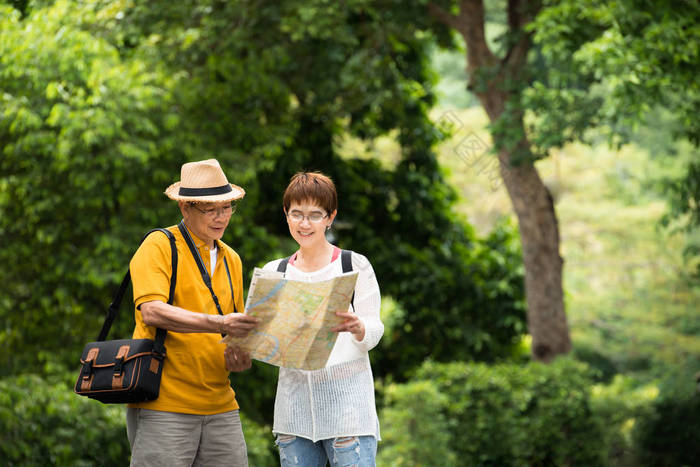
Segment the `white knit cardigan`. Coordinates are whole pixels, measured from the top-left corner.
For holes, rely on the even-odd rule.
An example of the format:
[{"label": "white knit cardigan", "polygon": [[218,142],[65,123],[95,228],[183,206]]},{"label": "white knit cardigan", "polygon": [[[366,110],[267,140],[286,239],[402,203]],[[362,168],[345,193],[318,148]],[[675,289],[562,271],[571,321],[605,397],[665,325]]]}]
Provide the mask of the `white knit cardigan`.
[{"label": "white knit cardigan", "polygon": [[[273,433],[299,436],[314,441],[344,436],[372,436],[380,440],[379,423],[376,411],[373,379],[368,352],[377,345],[383,334],[384,327],[380,319],[380,293],[375,274],[369,261],[363,255],[353,252],[351,256],[353,269],[359,273],[355,289],[354,310],[365,326],[365,335],[363,341],[357,341],[350,332],[340,332],[325,368],[311,371],[287,368],[280,368],[274,411]],[[340,257],[315,272],[304,272],[289,264],[285,275],[289,279],[312,282],[327,280],[342,274]],[[266,263],[264,270],[276,270],[280,259]]]}]

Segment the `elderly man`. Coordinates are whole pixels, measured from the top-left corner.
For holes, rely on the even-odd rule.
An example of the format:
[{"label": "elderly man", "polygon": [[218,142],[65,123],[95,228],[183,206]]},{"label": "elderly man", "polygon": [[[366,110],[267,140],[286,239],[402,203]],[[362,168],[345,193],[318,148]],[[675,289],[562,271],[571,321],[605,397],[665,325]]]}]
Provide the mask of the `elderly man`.
[{"label": "elderly man", "polygon": [[181,180],[166,189],[165,194],[178,203],[183,219],[179,225],[167,229],[175,235],[178,255],[177,277],[172,304],[168,304],[172,266],[170,241],[162,234],[150,234],[131,259],[130,268],[133,283],[136,323],[133,337],[154,339],[157,327],[167,331],[165,343],[166,351],[159,395],[156,400],[128,405],[127,412],[127,432],[132,451],[131,466],[247,465],[246,445],[242,431],[235,394],[228,380],[229,371],[241,371],[251,367],[250,356],[236,349],[230,349],[220,342],[222,333],[239,337],[247,335],[256,324],[257,319],[244,314],[241,260],[234,250],[220,240],[236,207],[235,202],[246,194],[242,188],[229,183],[218,162],[212,159],[184,164],[181,170]]}]

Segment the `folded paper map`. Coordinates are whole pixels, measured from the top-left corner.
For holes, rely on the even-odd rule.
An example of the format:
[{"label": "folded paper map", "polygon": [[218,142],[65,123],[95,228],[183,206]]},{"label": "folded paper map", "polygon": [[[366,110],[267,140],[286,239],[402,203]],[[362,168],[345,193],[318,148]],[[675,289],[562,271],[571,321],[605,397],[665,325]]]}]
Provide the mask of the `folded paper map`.
[{"label": "folded paper map", "polygon": [[278,366],[308,370],[314,370],[324,367],[339,334],[330,330],[341,323],[342,319],[334,315],[337,311],[347,312],[353,294],[358,272],[349,272],[331,279],[317,282],[309,282],[285,279],[282,273],[255,268],[251,282],[245,308],[247,314],[258,317],[260,321],[254,330],[245,338],[225,337],[222,341],[231,346],[237,346],[251,354],[251,358]]}]

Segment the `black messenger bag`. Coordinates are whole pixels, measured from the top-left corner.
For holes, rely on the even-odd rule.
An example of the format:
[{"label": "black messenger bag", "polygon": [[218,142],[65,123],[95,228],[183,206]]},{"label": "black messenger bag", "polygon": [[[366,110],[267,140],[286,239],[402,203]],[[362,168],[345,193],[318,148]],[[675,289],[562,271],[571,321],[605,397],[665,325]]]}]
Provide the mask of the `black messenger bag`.
[{"label": "black messenger bag", "polygon": [[[131,278],[130,271],[128,270],[115,294],[97,341],[86,344],[82,352],[81,361],[82,366],[74,389],[75,393],[106,403],[119,403],[142,402],[157,399],[166,351],[164,344],[167,330],[157,328],[155,340],[147,339],[127,339],[106,341],[105,339],[119,310],[120,305]],[[155,229],[148,232],[144,238],[156,231],[162,232],[169,238],[172,255],[172,272],[168,303],[172,304],[177,275],[177,251],[173,234],[166,229]]]}]

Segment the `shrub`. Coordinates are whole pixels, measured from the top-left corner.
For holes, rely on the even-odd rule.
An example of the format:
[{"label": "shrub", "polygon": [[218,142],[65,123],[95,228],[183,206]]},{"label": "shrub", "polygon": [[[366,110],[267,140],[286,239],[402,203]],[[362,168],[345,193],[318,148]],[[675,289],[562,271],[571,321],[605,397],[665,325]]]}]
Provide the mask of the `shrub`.
[{"label": "shrub", "polygon": [[[124,405],[107,405],[75,395],[70,384],[64,382],[48,381],[36,375],[20,375],[0,381],[0,457],[2,465],[13,466],[123,466],[129,464],[130,450],[126,434]],[[242,422],[247,444],[250,464],[263,467],[278,465],[269,427],[258,425],[242,414]]]},{"label": "shrub", "polygon": [[638,459],[642,465],[655,466],[687,466],[696,465],[700,459],[700,394],[695,394],[682,397],[674,396],[661,398],[654,403],[652,414],[639,422],[635,431],[635,437]]},{"label": "shrub", "polygon": [[636,424],[642,419],[649,416],[651,405],[660,392],[655,383],[644,383],[632,376],[617,374],[609,384],[596,384],[591,389],[591,408],[605,428],[604,441],[609,465],[622,466],[637,466],[634,450],[633,431]]},{"label": "shrub", "polygon": [[277,467],[279,464],[279,460],[270,426],[257,424],[244,413],[245,407],[242,407],[240,414],[247,448],[249,464],[256,467]]},{"label": "shrub", "polygon": [[[470,363],[453,363],[443,364],[428,362],[421,367],[412,381],[403,387],[405,394],[395,388],[389,388],[387,406],[381,414],[388,446],[381,447],[395,453],[401,450],[393,444],[402,437],[395,435],[413,424],[422,427],[422,442],[429,449],[436,449],[436,461],[426,465],[446,465],[444,454],[455,455],[461,465],[559,465],[602,465],[605,459],[603,430],[590,409],[589,387],[591,382],[587,366],[568,359],[561,358],[549,365],[530,363],[526,365],[503,364],[492,366]],[[402,408],[404,412],[400,417],[396,415]],[[402,465],[390,462],[385,465]],[[401,397],[392,396],[391,391]],[[381,458],[389,458],[382,453]]]},{"label": "shrub", "polygon": [[21,375],[0,381],[0,456],[8,466],[43,466],[48,465],[93,466],[119,466],[128,465],[130,452],[126,434],[124,412],[122,406],[107,406],[75,395],[66,383],[51,383],[35,375]]},{"label": "shrub", "polygon": [[455,465],[455,456],[450,447],[451,435],[445,412],[448,402],[447,397],[439,392],[429,381],[417,381],[404,384],[392,384],[385,388],[385,395],[388,406],[382,413],[382,420],[384,424],[383,437],[377,457],[378,465],[405,466],[416,467],[438,465]]},{"label": "shrub", "polygon": [[575,344],[572,353],[577,360],[584,362],[594,369],[593,375],[593,379],[598,382],[609,383],[618,372],[618,370],[614,362],[603,353],[593,346],[585,344]]}]

